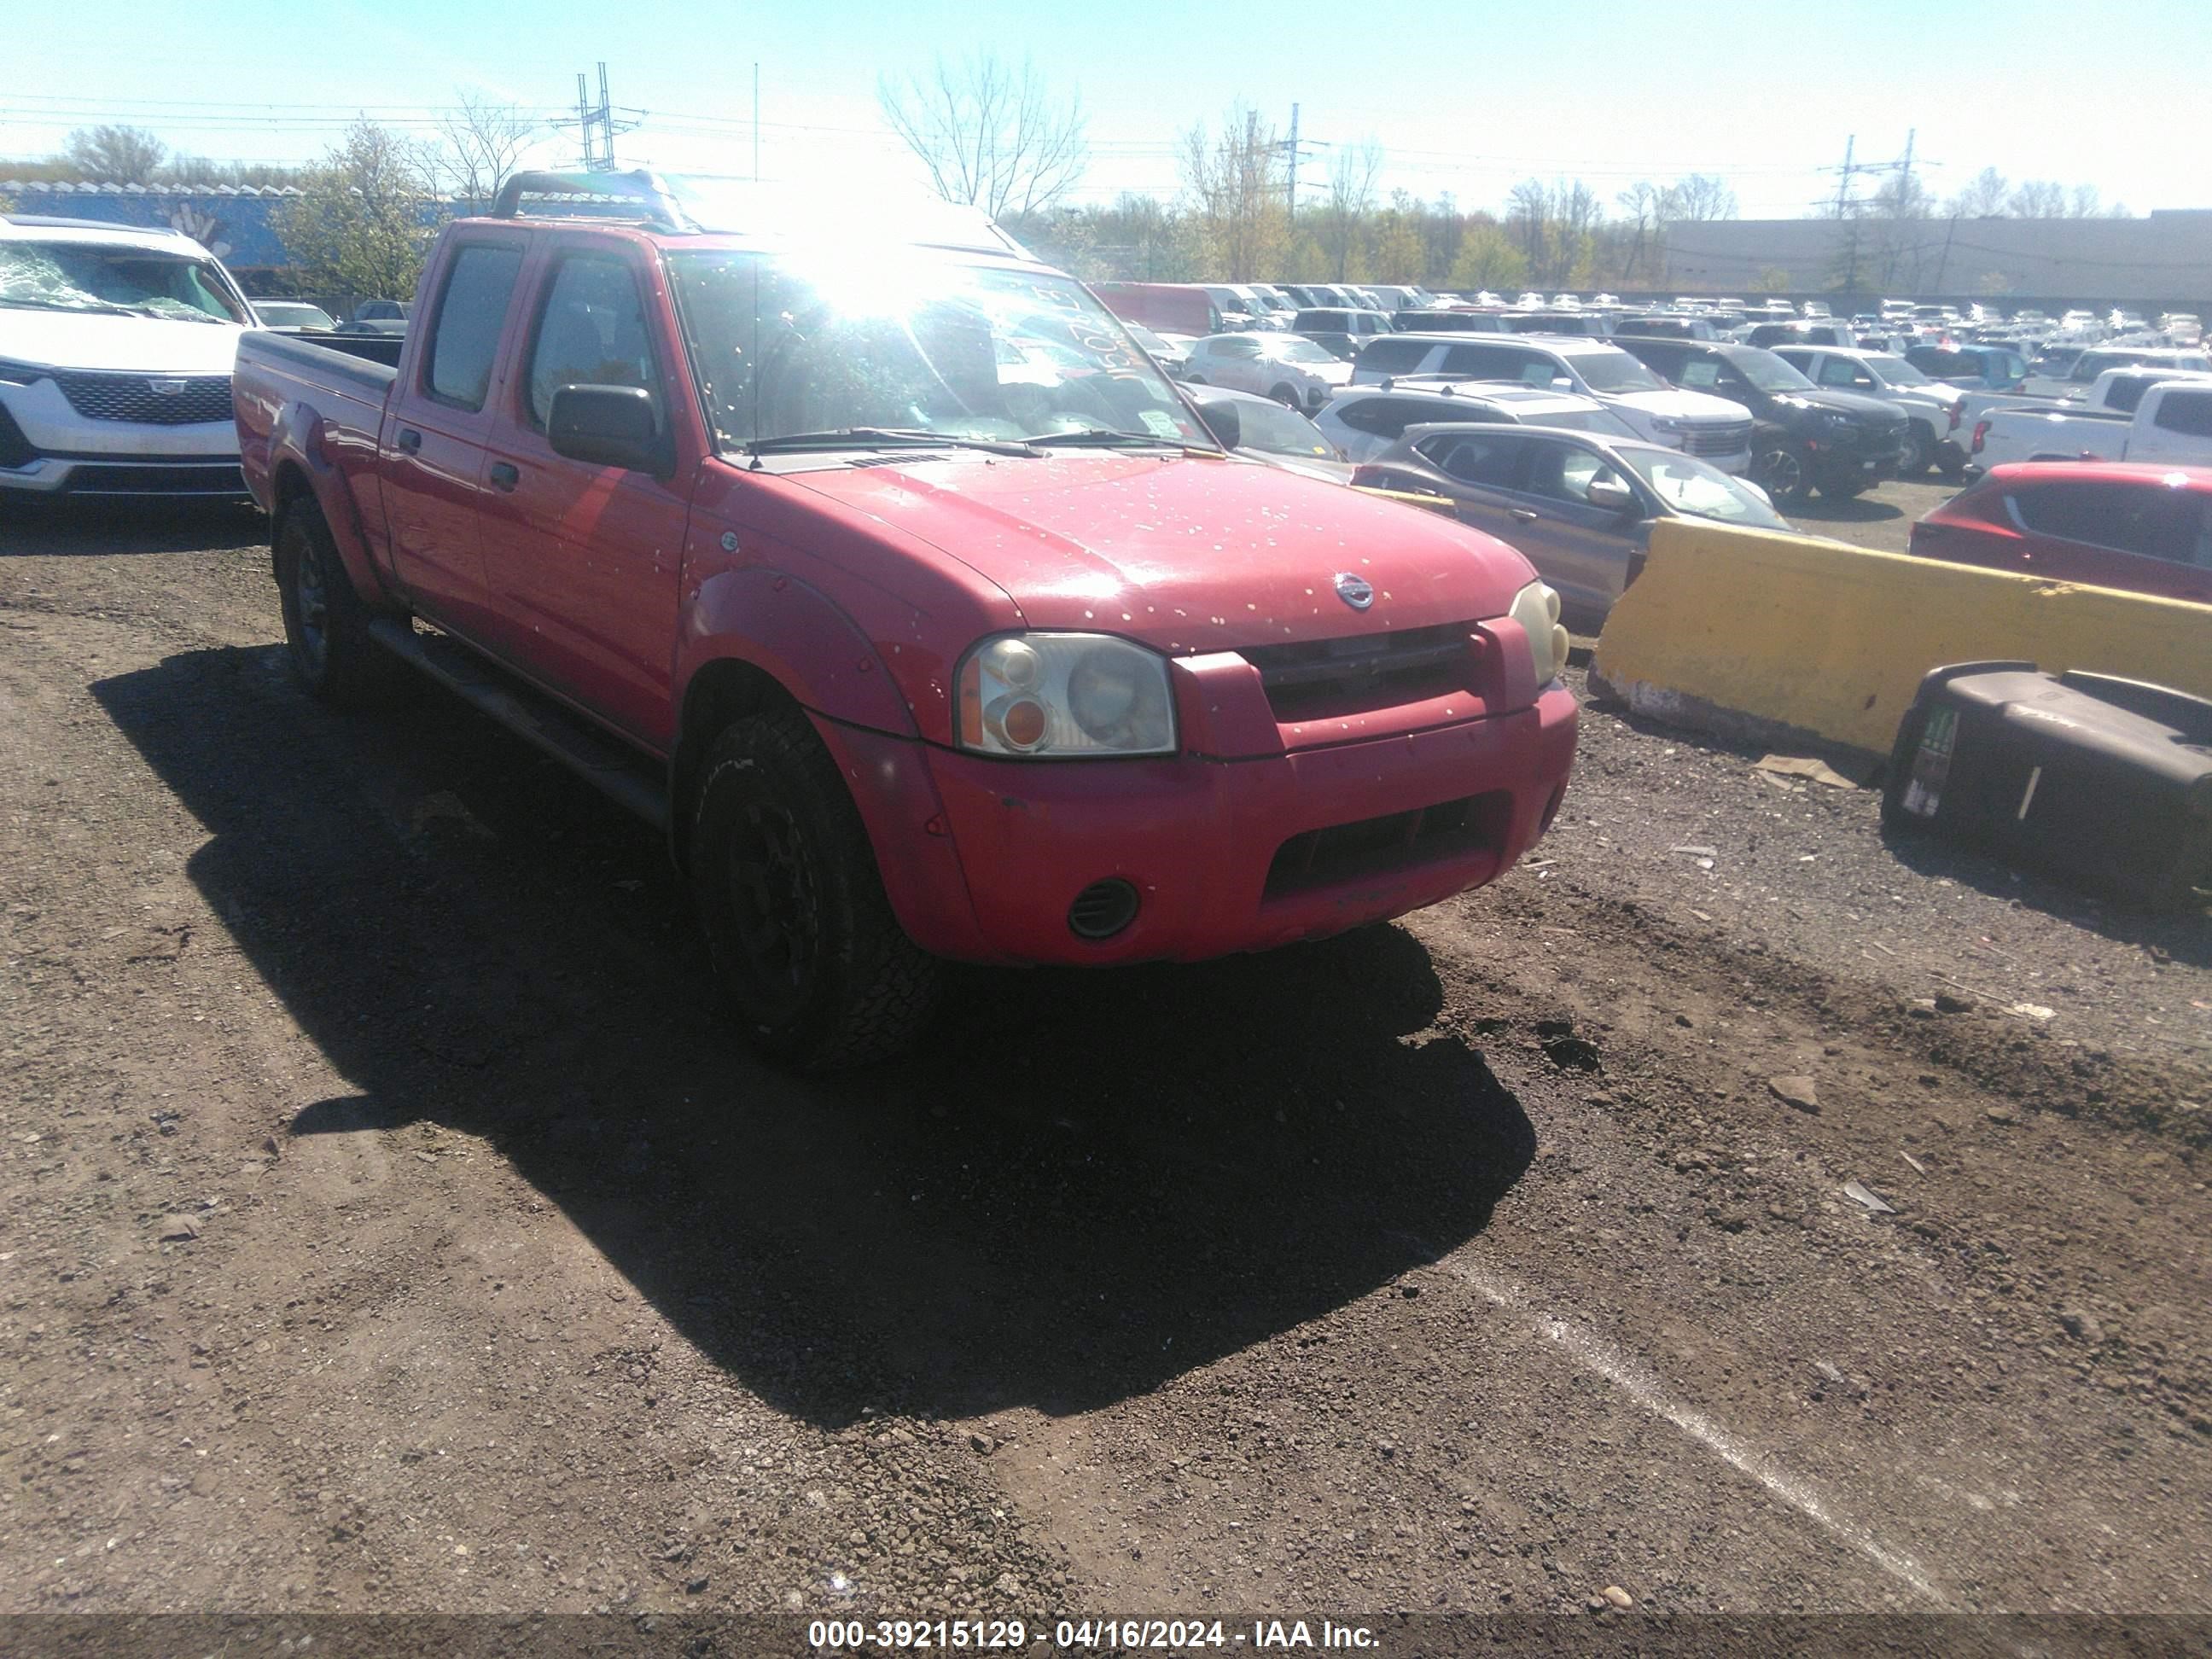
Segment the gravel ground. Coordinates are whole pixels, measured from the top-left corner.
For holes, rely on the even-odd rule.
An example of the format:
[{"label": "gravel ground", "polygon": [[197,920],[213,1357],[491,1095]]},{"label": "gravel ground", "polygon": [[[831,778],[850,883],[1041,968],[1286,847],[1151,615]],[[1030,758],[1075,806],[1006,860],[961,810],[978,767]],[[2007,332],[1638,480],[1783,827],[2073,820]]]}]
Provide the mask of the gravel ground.
[{"label": "gravel ground", "polygon": [[[1468,1609],[1582,1613],[1608,1587],[1663,1611],[2212,1610],[2212,1373],[2203,1131],[2212,998],[2206,918],[2136,921],[1966,858],[1884,844],[1869,794],[1770,780],[1746,756],[1589,711],[1578,779],[1554,835],[1496,888],[1328,945],[1186,970],[971,975],[936,1042],[906,1065],[824,1084],[759,1069],[713,1018],[681,896],[653,838],[500,733],[434,697],[374,720],[337,718],[291,688],[254,522],[39,519],[0,525],[0,860],[6,872],[0,1060],[0,1610],[842,1610],[866,1614]],[[1917,486],[1890,486],[1850,526],[1894,537]]]}]

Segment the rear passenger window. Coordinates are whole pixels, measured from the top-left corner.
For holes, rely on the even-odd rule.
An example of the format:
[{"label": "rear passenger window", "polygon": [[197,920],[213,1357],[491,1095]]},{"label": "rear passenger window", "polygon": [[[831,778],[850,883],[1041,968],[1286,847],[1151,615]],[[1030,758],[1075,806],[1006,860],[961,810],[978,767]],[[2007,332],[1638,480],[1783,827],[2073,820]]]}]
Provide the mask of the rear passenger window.
[{"label": "rear passenger window", "polygon": [[478,244],[459,248],[441,292],[429,356],[428,389],[433,397],[472,411],[483,408],[499,341],[521,260],[521,249],[516,246]]},{"label": "rear passenger window", "polygon": [[2180,392],[2169,390],[2161,398],[2154,414],[2154,424],[2160,428],[2191,436],[2212,437],[2212,391]]},{"label": "rear passenger window", "polygon": [[1413,339],[1378,339],[1363,349],[1358,360],[1359,368],[1389,373],[1397,373],[1410,370],[1418,366],[1431,348],[1428,343]]},{"label": "rear passenger window", "polygon": [[[1441,367],[1442,373],[1478,380],[1511,380],[1520,376],[1523,364],[1528,361],[1524,354],[1510,349],[1502,350],[1483,346],[1467,345],[1447,348]],[[1542,384],[1549,384],[1548,373]]]},{"label": "rear passenger window", "polygon": [[2191,562],[2196,556],[2199,503],[2196,497],[2175,493],[2157,483],[2076,483],[2045,485],[2020,491],[2014,500],[2023,523],[2032,531],[2057,538],[2184,563]]},{"label": "rear passenger window", "polygon": [[659,394],[659,377],[634,276],[623,261],[602,255],[577,254],[563,258],[549,287],[531,358],[529,375],[530,410],[538,427],[547,425],[555,392],[566,385],[638,387]]},{"label": "rear passenger window", "polygon": [[1448,477],[1468,484],[1499,489],[1511,489],[1521,450],[1516,440],[1481,436],[1457,436],[1429,441],[1422,451]]}]

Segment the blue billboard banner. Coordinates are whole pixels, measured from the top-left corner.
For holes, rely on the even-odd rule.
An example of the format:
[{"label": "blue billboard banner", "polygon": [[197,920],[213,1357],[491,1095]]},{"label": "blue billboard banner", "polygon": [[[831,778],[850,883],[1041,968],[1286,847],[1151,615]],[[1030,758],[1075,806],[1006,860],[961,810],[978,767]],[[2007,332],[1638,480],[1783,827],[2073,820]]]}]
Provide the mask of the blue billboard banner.
[{"label": "blue billboard banner", "polygon": [[[0,179],[0,198],[12,201],[17,213],[87,219],[131,228],[176,229],[196,239],[234,271],[283,270],[294,264],[271,218],[277,210],[302,193],[293,186],[126,185]],[[427,228],[451,211],[446,204],[425,202],[423,221]]]}]

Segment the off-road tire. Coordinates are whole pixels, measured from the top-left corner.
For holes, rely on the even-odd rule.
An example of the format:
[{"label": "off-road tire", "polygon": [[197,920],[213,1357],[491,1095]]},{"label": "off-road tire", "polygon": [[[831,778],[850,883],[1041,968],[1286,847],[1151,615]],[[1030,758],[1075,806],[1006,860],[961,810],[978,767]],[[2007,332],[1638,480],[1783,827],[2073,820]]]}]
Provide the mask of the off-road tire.
[{"label": "off-road tire", "polygon": [[695,904],[729,1007],[752,1047],[766,1059],[801,1071],[821,1072],[860,1066],[891,1056],[910,1045],[934,1012],[944,977],[943,964],[917,947],[900,927],[884,892],[867,832],[836,765],[801,712],[786,708],[739,719],[720,733],[705,757],[693,807],[689,864]]},{"label": "off-road tire", "polygon": [[372,612],[362,603],[318,506],[303,499],[285,507],[274,531],[274,560],[289,663],[295,678],[310,694],[338,708],[363,709],[390,703],[411,687],[409,669],[391,652],[378,645],[368,631]]}]

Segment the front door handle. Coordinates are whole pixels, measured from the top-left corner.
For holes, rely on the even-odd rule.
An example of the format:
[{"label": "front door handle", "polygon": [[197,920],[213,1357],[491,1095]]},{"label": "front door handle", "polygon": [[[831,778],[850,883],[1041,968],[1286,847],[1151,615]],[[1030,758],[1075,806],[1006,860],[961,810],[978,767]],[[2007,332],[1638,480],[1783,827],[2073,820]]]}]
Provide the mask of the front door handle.
[{"label": "front door handle", "polygon": [[1517,522],[1524,524],[1532,524],[1537,522],[1540,515],[1534,510],[1522,508],[1510,509],[1510,516]]},{"label": "front door handle", "polygon": [[505,462],[495,462],[490,465],[488,475],[489,480],[494,488],[503,492],[510,492],[517,487],[520,477],[519,469],[514,465]]},{"label": "front door handle", "polygon": [[402,428],[396,436],[395,442],[397,447],[406,453],[414,454],[419,452],[422,442],[422,434],[417,429]]}]

